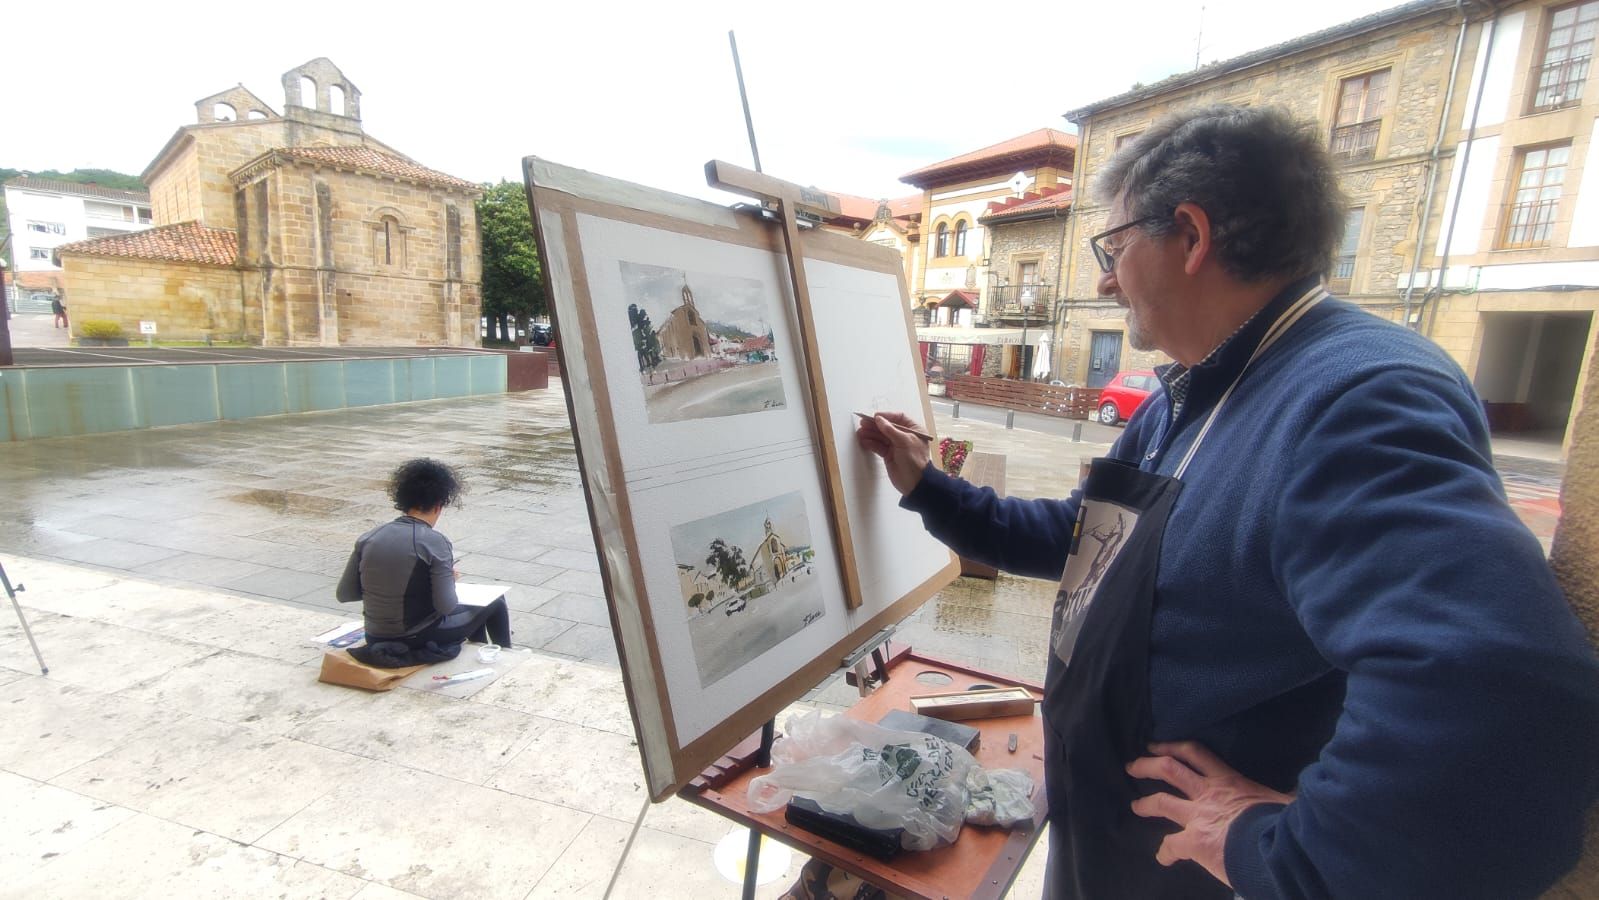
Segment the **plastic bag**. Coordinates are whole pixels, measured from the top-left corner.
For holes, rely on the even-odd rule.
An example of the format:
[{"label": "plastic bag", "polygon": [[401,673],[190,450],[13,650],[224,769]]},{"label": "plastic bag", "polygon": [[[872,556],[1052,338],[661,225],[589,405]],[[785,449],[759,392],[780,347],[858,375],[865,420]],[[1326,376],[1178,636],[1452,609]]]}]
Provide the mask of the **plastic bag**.
[{"label": "plastic bag", "polygon": [[965,776],[977,764],[969,752],[930,734],[890,730],[843,716],[828,716],[816,711],[789,717],[785,724],[785,735],[772,746],[773,771],[752,780],[747,798],[753,811],[767,813],[782,809],[795,794],[811,799],[830,812],[852,815],[863,826],[876,829],[904,828],[901,844],[907,850],[927,850],[956,840],[965,817],[968,795]]},{"label": "plastic bag", "polygon": [[966,773],[965,783],[969,796],[964,820],[975,825],[995,825],[1010,827],[1032,820],[1034,810],[1031,798],[1034,790],[1033,780],[1023,771],[1011,769],[989,769],[974,767]]}]

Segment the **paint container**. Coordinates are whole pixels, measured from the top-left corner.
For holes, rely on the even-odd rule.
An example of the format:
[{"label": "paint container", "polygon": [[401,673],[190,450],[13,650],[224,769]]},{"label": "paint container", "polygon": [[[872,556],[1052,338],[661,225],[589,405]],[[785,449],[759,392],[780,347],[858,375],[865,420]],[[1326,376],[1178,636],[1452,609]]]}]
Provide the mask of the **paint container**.
[{"label": "paint container", "polygon": [[501,647],[495,644],[490,643],[478,647],[476,654],[479,661],[485,663],[491,663],[495,661],[501,652]]}]

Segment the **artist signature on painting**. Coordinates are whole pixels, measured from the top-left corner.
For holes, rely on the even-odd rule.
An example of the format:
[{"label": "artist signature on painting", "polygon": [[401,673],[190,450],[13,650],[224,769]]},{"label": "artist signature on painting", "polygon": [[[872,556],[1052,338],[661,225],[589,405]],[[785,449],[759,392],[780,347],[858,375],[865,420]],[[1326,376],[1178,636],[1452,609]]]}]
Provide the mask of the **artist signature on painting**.
[{"label": "artist signature on painting", "polygon": [[820,609],[809,613],[804,617],[802,627],[808,626],[818,619],[822,617],[823,613]]},{"label": "artist signature on painting", "polygon": [[763,409],[778,408],[782,408],[784,405],[783,401],[779,400],[765,399],[767,400],[763,400]]}]

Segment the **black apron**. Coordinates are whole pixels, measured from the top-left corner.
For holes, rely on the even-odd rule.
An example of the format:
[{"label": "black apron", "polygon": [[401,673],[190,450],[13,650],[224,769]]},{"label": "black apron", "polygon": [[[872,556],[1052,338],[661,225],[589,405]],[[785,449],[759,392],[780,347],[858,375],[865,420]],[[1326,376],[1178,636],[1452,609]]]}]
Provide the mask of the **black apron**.
[{"label": "black apron", "polygon": [[1159,782],[1137,782],[1126,773],[1125,765],[1146,753],[1152,734],[1149,681],[1149,644],[1157,571],[1167,522],[1183,487],[1182,476],[1249,365],[1326,294],[1318,285],[1283,311],[1214,408],[1172,477],[1141,470],[1136,464],[1108,458],[1095,459],[1082,487],[1079,514],[1054,610],[1043,706],[1047,798],[1051,815],[1046,897],[1056,900],[1231,900],[1233,892],[1191,860],[1163,868],[1155,859],[1160,842],[1178,827],[1165,819],[1145,819],[1131,812],[1131,803],[1140,796],[1176,789]]}]

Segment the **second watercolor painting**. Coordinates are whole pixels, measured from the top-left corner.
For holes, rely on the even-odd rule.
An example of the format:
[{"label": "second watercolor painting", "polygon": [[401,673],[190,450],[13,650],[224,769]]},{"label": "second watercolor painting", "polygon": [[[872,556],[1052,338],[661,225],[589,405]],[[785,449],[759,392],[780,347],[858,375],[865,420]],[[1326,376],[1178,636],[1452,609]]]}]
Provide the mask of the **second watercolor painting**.
[{"label": "second watercolor painting", "polygon": [[620,266],[633,348],[650,423],[663,423],[729,416],[786,407],[786,399],[770,322],[776,314],[770,288],[760,280],[621,261]]},{"label": "second watercolor painting", "polygon": [[804,500],[797,491],[672,527],[671,538],[681,592],[702,687],[715,683],[823,617],[823,597],[813,567],[814,550]]}]

